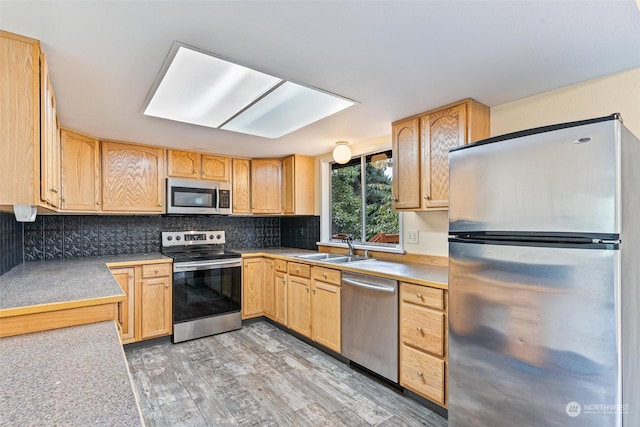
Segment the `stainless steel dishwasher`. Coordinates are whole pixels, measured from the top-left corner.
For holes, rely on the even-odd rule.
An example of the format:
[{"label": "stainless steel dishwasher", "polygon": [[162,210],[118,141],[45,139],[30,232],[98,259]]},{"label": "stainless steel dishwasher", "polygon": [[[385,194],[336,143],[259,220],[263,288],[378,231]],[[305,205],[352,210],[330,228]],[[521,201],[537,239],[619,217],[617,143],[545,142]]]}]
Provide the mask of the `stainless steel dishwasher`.
[{"label": "stainless steel dishwasher", "polygon": [[357,273],[343,272],[342,277],[341,308],[342,328],[342,355],[354,362],[390,380],[398,383],[398,281]]}]

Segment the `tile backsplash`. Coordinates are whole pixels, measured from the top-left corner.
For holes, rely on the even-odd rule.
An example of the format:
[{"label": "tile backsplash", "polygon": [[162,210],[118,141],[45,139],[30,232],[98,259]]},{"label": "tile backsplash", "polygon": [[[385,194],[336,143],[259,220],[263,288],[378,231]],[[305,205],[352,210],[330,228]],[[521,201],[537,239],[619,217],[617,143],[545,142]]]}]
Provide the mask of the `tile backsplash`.
[{"label": "tile backsplash", "polygon": [[9,270],[23,261],[23,241],[22,236],[23,228],[22,223],[17,222],[13,214],[5,213],[0,213],[0,275]]},{"label": "tile backsplash", "polygon": [[34,223],[24,223],[24,261],[48,259],[70,258],[159,252],[161,248],[160,233],[164,231],[195,230],[224,230],[226,234],[226,248],[233,249],[278,247],[283,246],[307,249],[316,249],[316,243],[319,239],[319,217],[244,217],[222,216],[122,216],[90,215],[58,215],[54,216],[38,216]]}]

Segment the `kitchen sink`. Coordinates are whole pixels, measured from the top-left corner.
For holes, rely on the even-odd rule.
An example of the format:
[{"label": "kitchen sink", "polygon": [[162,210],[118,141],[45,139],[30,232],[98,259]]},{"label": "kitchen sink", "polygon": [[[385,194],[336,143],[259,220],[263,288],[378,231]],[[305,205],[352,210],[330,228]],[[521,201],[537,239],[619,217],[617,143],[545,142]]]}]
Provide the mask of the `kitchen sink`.
[{"label": "kitchen sink", "polygon": [[365,257],[354,255],[350,256],[346,255],[329,253],[317,253],[319,254],[301,255],[296,257],[303,259],[336,264],[340,264],[363,261],[368,260],[374,260],[373,258]]}]

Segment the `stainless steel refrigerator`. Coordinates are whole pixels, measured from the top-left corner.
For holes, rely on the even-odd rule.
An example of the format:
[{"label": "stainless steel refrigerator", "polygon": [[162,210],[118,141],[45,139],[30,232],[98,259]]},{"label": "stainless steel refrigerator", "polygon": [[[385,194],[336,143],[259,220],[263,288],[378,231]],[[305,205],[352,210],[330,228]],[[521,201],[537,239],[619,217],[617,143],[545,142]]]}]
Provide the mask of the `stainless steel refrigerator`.
[{"label": "stainless steel refrigerator", "polygon": [[619,114],[605,117],[538,128],[493,138],[450,151],[449,267],[449,426],[519,426],[640,427],[640,231],[640,142],[622,123]]}]

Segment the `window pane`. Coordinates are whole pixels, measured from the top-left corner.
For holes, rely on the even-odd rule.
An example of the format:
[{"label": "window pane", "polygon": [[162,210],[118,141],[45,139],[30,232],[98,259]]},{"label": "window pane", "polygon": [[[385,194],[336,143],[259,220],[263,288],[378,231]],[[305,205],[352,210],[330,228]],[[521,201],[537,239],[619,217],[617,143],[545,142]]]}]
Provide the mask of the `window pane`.
[{"label": "window pane", "polygon": [[333,164],[331,174],[331,235],[334,236],[341,233],[352,234],[355,240],[361,240],[362,220],[361,173],[360,159],[357,158],[344,165]]},{"label": "window pane", "polygon": [[366,213],[366,222],[365,227],[366,241],[378,243],[384,243],[399,244],[399,218],[398,213],[394,211],[392,199],[392,151],[367,156],[366,161],[366,191],[365,195]]}]

